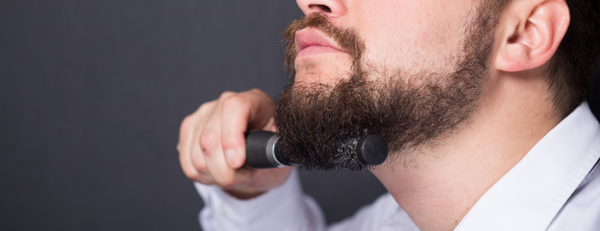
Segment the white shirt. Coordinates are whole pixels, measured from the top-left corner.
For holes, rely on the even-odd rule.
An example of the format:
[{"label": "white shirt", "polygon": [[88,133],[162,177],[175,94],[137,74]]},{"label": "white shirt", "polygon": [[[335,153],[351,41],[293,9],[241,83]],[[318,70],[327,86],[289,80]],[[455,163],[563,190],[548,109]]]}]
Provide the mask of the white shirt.
[{"label": "white shirt", "polygon": [[[484,194],[462,220],[455,230],[463,231],[522,230],[559,230],[600,231],[600,164],[596,164],[600,157],[600,125],[585,102],[547,134],[527,153],[525,157]],[[313,199],[302,193],[297,174],[294,170],[285,184],[251,200],[239,200],[230,196],[216,186],[207,186],[196,183],[196,187],[205,202],[205,206],[199,216],[200,223],[205,231],[221,230],[233,231],[238,230],[255,230],[259,231],[272,230],[340,231],[357,230],[419,230],[404,210],[398,205],[390,194],[384,194],[372,204],[364,207],[351,217],[327,228],[320,209]]]}]

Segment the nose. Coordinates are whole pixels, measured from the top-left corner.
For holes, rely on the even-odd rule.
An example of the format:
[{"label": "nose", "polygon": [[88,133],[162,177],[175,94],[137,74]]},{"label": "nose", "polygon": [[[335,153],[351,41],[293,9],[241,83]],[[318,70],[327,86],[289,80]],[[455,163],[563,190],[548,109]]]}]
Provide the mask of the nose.
[{"label": "nose", "polygon": [[347,13],[347,6],[343,0],[297,0],[297,4],[304,13],[306,15],[316,12],[322,13],[326,15],[331,18],[337,18],[343,16]]}]

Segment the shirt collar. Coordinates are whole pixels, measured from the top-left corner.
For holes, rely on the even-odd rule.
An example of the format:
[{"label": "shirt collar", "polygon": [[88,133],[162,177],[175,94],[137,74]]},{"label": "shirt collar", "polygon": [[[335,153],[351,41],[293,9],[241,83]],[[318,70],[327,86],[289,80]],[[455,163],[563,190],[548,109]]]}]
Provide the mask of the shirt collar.
[{"label": "shirt collar", "polygon": [[588,104],[584,102],[547,134],[527,153],[525,157],[483,195],[461,222],[455,230],[545,230],[600,157],[600,126],[590,110]]}]

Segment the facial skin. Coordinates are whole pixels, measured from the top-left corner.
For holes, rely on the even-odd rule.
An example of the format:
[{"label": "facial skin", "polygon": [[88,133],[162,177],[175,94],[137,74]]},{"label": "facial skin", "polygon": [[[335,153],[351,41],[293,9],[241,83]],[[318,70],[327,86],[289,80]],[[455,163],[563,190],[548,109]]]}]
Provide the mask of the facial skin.
[{"label": "facial skin", "polygon": [[[492,21],[487,17],[480,17],[477,9],[469,9],[457,25],[463,33],[453,36],[460,39],[458,51],[449,50],[449,55],[441,52],[429,59],[417,60],[402,57],[417,57],[431,48],[427,46],[407,53],[394,52],[398,64],[389,64],[389,59],[380,60],[381,54],[368,53],[369,35],[360,34],[354,26],[334,25],[325,14],[315,13],[293,22],[283,34],[287,42],[286,63],[291,72],[292,85],[279,95],[274,116],[276,125],[282,138],[283,147],[289,149],[287,153],[294,153],[291,158],[306,168],[330,169],[339,167],[339,161],[348,163],[350,169],[363,169],[359,162],[335,151],[349,137],[356,138],[366,134],[379,134],[388,140],[392,158],[401,157],[406,166],[416,157],[406,155],[406,150],[424,145],[431,145],[435,139],[451,131],[467,120],[474,110],[487,75],[486,71],[493,40]],[[402,49],[400,41],[399,46],[380,44],[371,50],[382,47],[387,50]],[[387,39],[396,36],[392,28],[380,28],[384,32],[393,33],[380,35]],[[399,62],[403,59],[413,62],[407,65]],[[401,36],[402,40],[413,39],[408,36]],[[443,47],[426,40],[435,47]],[[428,63],[436,58],[441,61]],[[423,70],[421,66],[429,67]],[[444,36],[434,35],[439,38]]]},{"label": "facial skin", "polygon": [[[486,17],[468,18],[468,33],[463,36],[466,44],[472,44],[455,54],[456,59],[447,61],[448,69],[439,73],[427,70],[414,74],[400,68],[389,70],[380,65],[362,62],[362,55],[365,51],[364,41],[352,28],[339,28],[332,25],[324,14],[314,13],[305,18],[299,19],[292,23],[284,33],[287,43],[286,66],[291,67],[291,79],[294,83],[286,88],[278,97],[274,117],[281,139],[282,146],[293,161],[308,169],[328,169],[345,168],[357,170],[365,168],[349,153],[336,151],[350,138],[357,138],[366,134],[380,134],[389,142],[391,159],[402,158],[405,165],[409,165],[412,158],[407,156],[406,150],[430,144],[437,138],[454,129],[461,123],[465,121],[474,110],[486,77],[487,62],[492,45],[492,31],[483,26],[477,26],[481,22],[491,21]],[[351,57],[351,71],[347,73],[337,73],[337,76],[348,75],[326,82],[311,82],[306,80],[311,68],[330,58],[343,55]]]},{"label": "facial skin", "polygon": [[[400,1],[389,0],[385,1],[345,1],[341,3],[337,1],[322,1],[332,5],[344,4],[344,6],[331,6],[332,13],[327,15],[335,26],[352,28],[364,39],[366,47],[362,62],[374,64],[379,69],[383,68],[391,70],[401,68],[411,74],[415,74],[423,70],[431,72],[441,72],[446,71],[454,56],[463,49],[465,29],[469,21],[465,21],[475,8],[474,1],[441,1],[435,0],[413,1]],[[334,53],[327,53],[314,55],[296,60],[299,81],[326,83],[341,77],[348,77],[339,74],[350,71],[350,57],[344,54]],[[311,5],[310,1],[298,1],[299,6],[308,16],[317,5]],[[381,76],[372,76],[376,78]]]}]

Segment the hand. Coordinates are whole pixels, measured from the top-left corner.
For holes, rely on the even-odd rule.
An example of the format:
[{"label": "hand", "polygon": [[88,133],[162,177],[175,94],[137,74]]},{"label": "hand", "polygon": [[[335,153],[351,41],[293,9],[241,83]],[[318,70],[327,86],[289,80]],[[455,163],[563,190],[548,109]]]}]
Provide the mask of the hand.
[{"label": "hand", "polygon": [[187,177],[202,184],[210,185],[217,184],[231,195],[240,199],[247,199],[255,197],[271,189],[281,185],[285,182],[293,167],[269,169],[253,169],[249,167],[243,166],[246,158],[244,132],[252,130],[275,130],[272,117],[273,109],[273,102],[265,93],[257,89],[240,93],[224,92],[217,100],[205,103],[195,112],[184,119],[181,125],[179,143],[177,147],[183,171]]}]

